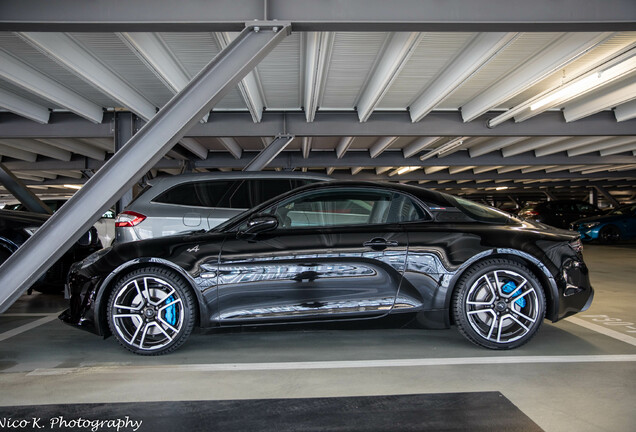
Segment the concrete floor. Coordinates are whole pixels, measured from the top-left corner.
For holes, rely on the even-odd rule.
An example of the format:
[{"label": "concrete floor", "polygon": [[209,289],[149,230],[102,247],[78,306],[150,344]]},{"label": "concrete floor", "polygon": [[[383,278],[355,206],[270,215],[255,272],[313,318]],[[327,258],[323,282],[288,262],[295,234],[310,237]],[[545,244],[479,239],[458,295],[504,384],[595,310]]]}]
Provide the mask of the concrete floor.
[{"label": "concrete floor", "polygon": [[61,298],[43,295],[23,296],[0,320],[0,406],[72,403],[319,397],[461,392],[499,391],[546,431],[634,431],[636,423],[636,315],[633,308],[636,303],[636,244],[618,246],[586,245],[584,252],[596,292],[595,302],[589,311],[555,325],[545,322],[539,333],[529,344],[511,352],[494,352],[474,346],[463,339],[456,330],[428,331],[400,327],[394,323],[374,323],[373,329],[355,325],[228,331],[208,335],[196,334],[177,352],[166,356],[148,358],[133,355],[119,347],[113,338],[105,340],[63,325],[54,316],[67,306]]}]

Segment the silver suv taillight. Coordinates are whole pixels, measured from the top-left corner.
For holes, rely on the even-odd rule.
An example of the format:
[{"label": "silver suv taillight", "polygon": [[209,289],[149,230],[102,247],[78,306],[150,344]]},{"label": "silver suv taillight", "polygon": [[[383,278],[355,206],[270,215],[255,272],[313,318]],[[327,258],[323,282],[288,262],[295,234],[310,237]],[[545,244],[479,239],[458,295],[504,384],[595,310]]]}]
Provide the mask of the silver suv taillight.
[{"label": "silver suv taillight", "polygon": [[145,215],[136,212],[130,211],[124,211],[118,215],[115,221],[115,227],[133,227],[137,225],[147,218]]}]

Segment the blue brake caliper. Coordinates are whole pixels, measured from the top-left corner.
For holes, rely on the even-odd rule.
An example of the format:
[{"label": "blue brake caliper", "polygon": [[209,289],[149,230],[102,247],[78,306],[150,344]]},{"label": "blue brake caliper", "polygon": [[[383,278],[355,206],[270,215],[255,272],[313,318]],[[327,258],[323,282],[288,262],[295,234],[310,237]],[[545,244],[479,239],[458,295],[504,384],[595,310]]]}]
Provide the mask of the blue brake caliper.
[{"label": "blue brake caliper", "polygon": [[[510,280],[510,281],[506,282],[502,288],[502,291],[507,294],[514,293],[512,292],[519,291],[511,297],[515,298],[520,295],[522,290],[518,290],[517,286],[514,281]],[[526,300],[525,298],[521,298],[515,301],[515,302],[518,306],[522,308],[526,306]]]},{"label": "blue brake caliper", "polygon": [[[174,304],[172,305],[167,307],[165,311],[165,319],[168,324],[173,325],[176,323],[176,308]],[[165,304],[169,304],[174,301],[174,300],[173,296],[171,296],[166,299]]]}]

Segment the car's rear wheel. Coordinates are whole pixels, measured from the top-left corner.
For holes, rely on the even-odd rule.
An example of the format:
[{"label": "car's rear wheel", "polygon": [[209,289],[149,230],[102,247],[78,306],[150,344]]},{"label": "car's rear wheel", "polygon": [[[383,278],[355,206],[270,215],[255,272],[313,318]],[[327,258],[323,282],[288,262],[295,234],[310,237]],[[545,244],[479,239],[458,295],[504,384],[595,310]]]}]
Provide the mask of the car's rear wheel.
[{"label": "car's rear wheel", "polygon": [[603,243],[613,243],[619,241],[621,237],[621,233],[619,228],[614,225],[607,225],[602,228],[599,232],[599,241]]},{"label": "car's rear wheel", "polygon": [[178,275],[167,269],[152,267],[146,267],[132,271],[118,280],[109,298],[107,313],[110,330],[122,346],[135,353],[143,355],[157,355],[172,352],[184,343],[192,331],[195,323],[195,301],[190,286]]},{"label": "car's rear wheel", "polygon": [[538,279],[525,265],[507,259],[493,258],[475,264],[464,273],[458,282],[452,301],[454,319],[461,333],[473,343],[491,349],[511,349],[521,346],[536,334],[545,316],[545,295]]}]

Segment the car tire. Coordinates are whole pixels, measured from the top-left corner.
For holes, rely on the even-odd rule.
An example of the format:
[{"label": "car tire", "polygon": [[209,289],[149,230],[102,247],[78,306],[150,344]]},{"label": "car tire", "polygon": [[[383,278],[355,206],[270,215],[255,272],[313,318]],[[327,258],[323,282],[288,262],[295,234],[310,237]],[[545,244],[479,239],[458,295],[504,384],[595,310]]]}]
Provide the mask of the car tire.
[{"label": "car tire", "polygon": [[503,350],[516,348],[528,342],[537,332],[541,325],[545,315],[545,295],[541,284],[534,274],[524,265],[515,261],[499,258],[493,258],[476,263],[465,272],[458,281],[452,297],[452,314],[461,334],[477,345],[491,349]]},{"label": "car tire", "polygon": [[602,228],[599,232],[598,239],[599,237],[599,242],[605,244],[609,244],[617,242],[621,239],[621,234],[620,230],[617,226],[613,225],[607,225]]},{"label": "car tire", "polygon": [[157,267],[143,267],[126,274],[117,281],[109,297],[107,309],[107,316],[109,328],[120,344],[131,352],[142,355],[159,355],[174,351],[184,343],[192,331],[196,320],[196,302],[190,286],[181,276],[168,269]]}]

